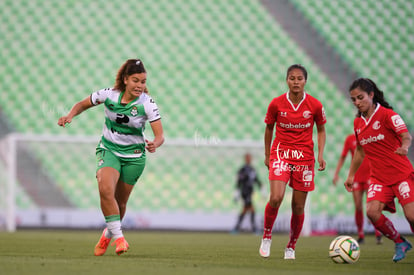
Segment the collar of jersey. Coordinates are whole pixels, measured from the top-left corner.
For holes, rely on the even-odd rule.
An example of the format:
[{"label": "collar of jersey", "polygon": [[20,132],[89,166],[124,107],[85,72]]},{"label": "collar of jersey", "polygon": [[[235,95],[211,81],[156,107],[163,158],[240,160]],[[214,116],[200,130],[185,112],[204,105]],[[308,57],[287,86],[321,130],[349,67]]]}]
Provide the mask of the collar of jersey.
[{"label": "collar of jersey", "polygon": [[[122,92],[121,92],[118,99],[118,103],[119,105],[123,105],[121,102],[123,94],[126,92],[124,91]],[[131,105],[138,100],[139,100],[140,96],[135,99],[131,101],[125,105],[124,106],[126,107]]]},{"label": "collar of jersey", "polygon": [[376,113],[380,107],[381,106],[378,102],[377,105],[373,113],[367,121],[366,119],[361,113],[361,117],[364,121],[366,125],[368,125]]},{"label": "collar of jersey", "polygon": [[288,90],[287,94],[286,92],[286,97],[288,101],[291,105],[295,112],[296,111],[297,111],[304,100],[305,100],[306,96],[306,92],[304,90],[304,94],[302,100],[298,103],[296,107],[295,106],[291,100],[290,101],[289,96],[290,90]]}]

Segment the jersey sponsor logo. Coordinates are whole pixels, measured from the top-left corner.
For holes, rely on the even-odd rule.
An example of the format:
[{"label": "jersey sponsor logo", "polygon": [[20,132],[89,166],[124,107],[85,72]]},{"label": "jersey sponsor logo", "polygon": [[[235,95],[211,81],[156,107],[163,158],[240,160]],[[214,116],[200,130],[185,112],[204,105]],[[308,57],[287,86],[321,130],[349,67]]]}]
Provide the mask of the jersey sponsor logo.
[{"label": "jersey sponsor logo", "polygon": [[309,128],[311,127],[311,123],[309,122],[305,124],[297,123],[299,124],[287,123],[279,123],[279,126],[283,128],[290,129],[302,129]]},{"label": "jersey sponsor logo", "polygon": [[119,114],[118,112],[117,115],[116,113],[117,117],[115,121],[120,124],[124,123],[128,123],[129,121],[129,117],[124,114]]},{"label": "jersey sponsor logo", "polygon": [[303,112],[303,117],[306,119],[310,118],[312,114],[310,111],[307,110]]},{"label": "jersey sponsor logo", "polygon": [[309,170],[309,166],[307,165],[294,165],[287,163],[283,161],[274,161],[272,165],[273,171],[273,172],[276,176],[280,176],[284,172],[303,172],[302,175],[303,180],[306,187],[309,187],[312,181],[313,177],[313,173]]},{"label": "jersey sponsor logo", "polygon": [[309,170],[309,165],[294,165],[287,163],[286,163],[283,161],[274,161],[272,167],[273,168],[275,169],[275,173],[276,175],[280,175],[280,174],[276,174],[276,170],[280,173],[283,171],[296,172],[303,172],[304,176],[303,177],[305,181],[305,175],[309,176],[309,171],[311,175],[312,173],[313,172]]},{"label": "jersey sponsor logo", "polygon": [[398,115],[393,115],[391,118],[392,121],[394,126],[397,127],[399,127],[405,125],[405,124],[401,117],[397,114]]},{"label": "jersey sponsor logo", "polygon": [[379,121],[375,121],[372,126],[372,127],[374,130],[378,130],[381,126]]},{"label": "jersey sponsor logo", "polygon": [[405,199],[409,198],[410,196],[410,190],[411,192],[409,185],[407,181],[403,181],[405,182],[401,182],[398,187],[399,192],[401,196]]},{"label": "jersey sponsor logo", "polygon": [[364,137],[361,141],[360,139],[360,144],[362,145],[366,145],[370,143],[377,142],[383,140],[384,140],[385,136],[382,134],[377,135],[379,136],[371,136],[365,139]]},{"label": "jersey sponsor logo", "polygon": [[297,159],[295,160],[303,159],[304,157],[303,150],[299,150],[287,149],[286,150],[280,149],[280,143],[279,143],[275,151],[276,151],[278,158],[279,163],[282,159]]}]

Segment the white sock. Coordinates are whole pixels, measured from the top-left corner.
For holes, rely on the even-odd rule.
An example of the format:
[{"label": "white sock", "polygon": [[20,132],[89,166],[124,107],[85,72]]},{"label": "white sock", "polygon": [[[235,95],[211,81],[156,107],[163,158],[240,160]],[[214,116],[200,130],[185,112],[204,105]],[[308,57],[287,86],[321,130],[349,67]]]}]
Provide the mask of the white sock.
[{"label": "white sock", "polygon": [[108,238],[112,238],[112,235],[108,228],[107,229],[105,232],[105,237]]},{"label": "white sock", "polygon": [[107,222],[107,228],[110,234],[115,240],[121,237],[123,237],[123,235],[121,227],[121,221],[110,221],[112,222]]}]

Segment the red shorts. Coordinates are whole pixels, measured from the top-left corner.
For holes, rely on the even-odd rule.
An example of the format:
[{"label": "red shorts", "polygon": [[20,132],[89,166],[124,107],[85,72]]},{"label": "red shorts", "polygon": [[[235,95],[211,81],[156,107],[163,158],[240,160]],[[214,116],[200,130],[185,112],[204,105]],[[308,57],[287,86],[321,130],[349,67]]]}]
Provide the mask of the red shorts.
[{"label": "red shorts", "polygon": [[385,210],[386,210],[392,213],[396,213],[394,198],[397,197],[400,203],[403,207],[406,203],[414,202],[414,173],[412,173],[407,179],[399,182],[393,185],[388,186],[383,184],[379,183],[372,179],[368,190],[367,197],[367,202],[376,200],[382,202],[386,204]]},{"label": "red shorts", "polygon": [[310,161],[305,163],[297,164],[291,164],[285,161],[270,160],[269,165],[269,180],[279,180],[288,183],[289,181],[289,186],[295,190],[302,191],[306,192],[314,190],[314,161]]}]

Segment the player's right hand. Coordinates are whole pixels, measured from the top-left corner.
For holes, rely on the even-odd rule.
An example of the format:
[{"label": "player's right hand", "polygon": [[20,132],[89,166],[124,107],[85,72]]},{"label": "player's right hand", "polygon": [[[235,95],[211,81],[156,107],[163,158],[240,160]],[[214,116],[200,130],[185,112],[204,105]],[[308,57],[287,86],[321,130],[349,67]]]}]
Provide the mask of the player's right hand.
[{"label": "player's right hand", "polygon": [[266,156],[265,157],[264,163],[265,165],[269,170],[269,164],[270,160],[269,162],[269,158],[270,157]]},{"label": "player's right hand", "polygon": [[344,184],[345,187],[348,192],[352,192],[353,188],[353,180],[349,178],[347,178]]},{"label": "player's right hand", "polygon": [[71,123],[72,119],[70,117],[66,116],[61,116],[63,117],[59,118],[58,123],[59,126],[66,127],[64,126],[68,123]]}]

